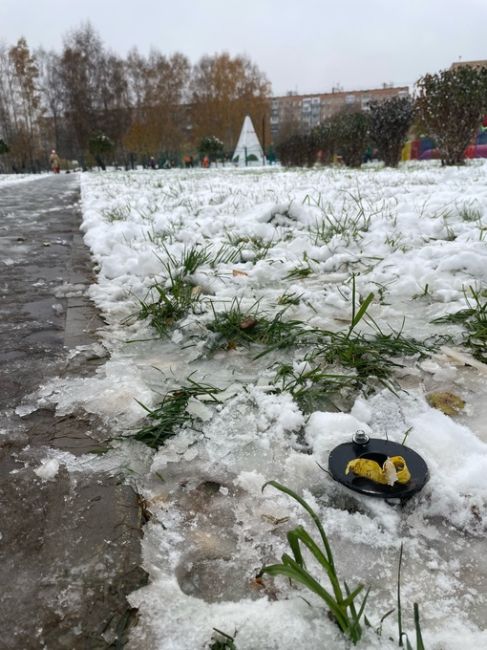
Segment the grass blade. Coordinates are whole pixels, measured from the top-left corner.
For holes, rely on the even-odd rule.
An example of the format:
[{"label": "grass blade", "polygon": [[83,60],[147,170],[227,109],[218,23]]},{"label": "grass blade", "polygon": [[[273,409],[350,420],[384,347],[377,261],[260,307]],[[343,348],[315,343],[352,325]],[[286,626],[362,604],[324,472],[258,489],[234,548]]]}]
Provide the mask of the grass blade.
[{"label": "grass blade", "polygon": [[308,573],[304,570],[288,555],[284,554],[282,557],[282,564],[266,566],[262,570],[263,573],[267,573],[271,575],[281,575],[289,578],[303,585],[320,597],[327,605],[332,612],[342,630],[345,631],[349,629],[350,625],[348,620],[342,609],[337,603],[331,594],[324,588]]},{"label": "grass blade", "polygon": [[420,623],[419,614],[419,607],[417,603],[414,603],[413,608],[414,606],[414,619],[416,635],[416,650],[425,650],[424,644],[423,642]]},{"label": "grass blade", "polygon": [[272,480],[265,483],[262,488],[262,492],[267,485],[271,485],[282,492],[290,496],[300,504],[308,513],[312,519],[318,530],[326,550],[326,556],[329,563],[334,570],[334,564],[332,552],[325,532],[317,515],[311,507],[306,503],[307,502],[289,488],[275,481]]},{"label": "grass blade", "polygon": [[399,647],[403,647],[402,636],[403,638],[402,619],[401,598],[400,589],[401,571],[403,551],[403,543],[401,542],[399,559],[397,579],[397,600],[398,622],[399,641],[398,643]]}]

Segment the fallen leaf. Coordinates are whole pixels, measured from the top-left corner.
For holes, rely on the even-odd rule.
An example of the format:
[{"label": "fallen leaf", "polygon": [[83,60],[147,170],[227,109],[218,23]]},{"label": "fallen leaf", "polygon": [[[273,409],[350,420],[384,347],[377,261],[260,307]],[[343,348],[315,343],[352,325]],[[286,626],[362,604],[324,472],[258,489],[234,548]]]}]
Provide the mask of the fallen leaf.
[{"label": "fallen leaf", "polygon": [[260,518],[274,525],[275,526],[285,523],[289,520],[289,516],[287,516],[279,518],[272,515],[266,514],[262,514]]},{"label": "fallen leaf", "polygon": [[246,318],[240,322],[240,326],[239,324],[240,329],[245,330],[254,328],[257,324],[257,320],[252,317],[248,317]]},{"label": "fallen leaf", "polygon": [[461,410],[463,410],[465,403],[463,399],[451,392],[446,391],[444,392],[437,392],[429,393],[426,397],[428,404],[432,407],[437,409],[450,416],[458,415]]}]

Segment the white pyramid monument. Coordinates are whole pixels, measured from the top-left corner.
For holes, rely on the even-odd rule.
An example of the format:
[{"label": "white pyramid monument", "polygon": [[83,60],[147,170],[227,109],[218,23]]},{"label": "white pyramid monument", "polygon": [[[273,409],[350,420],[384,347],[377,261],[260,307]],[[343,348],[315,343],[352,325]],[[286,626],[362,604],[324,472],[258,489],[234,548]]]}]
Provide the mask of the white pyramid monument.
[{"label": "white pyramid monument", "polygon": [[256,133],[250,116],[246,116],[244,120],[240,136],[236,148],[232,157],[232,161],[237,163],[239,167],[247,166],[245,164],[264,164],[264,156],[262,148]]}]

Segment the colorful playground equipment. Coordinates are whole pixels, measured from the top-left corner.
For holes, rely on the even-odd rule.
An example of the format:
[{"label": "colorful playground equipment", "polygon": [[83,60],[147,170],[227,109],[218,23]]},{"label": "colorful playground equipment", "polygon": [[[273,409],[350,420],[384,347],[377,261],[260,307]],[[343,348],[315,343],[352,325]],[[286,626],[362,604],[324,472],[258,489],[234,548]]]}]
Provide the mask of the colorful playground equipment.
[{"label": "colorful playground equipment", "polygon": [[[402,151],[402,160],[429,160],[442,158],[434,140],[428,137],[420,137],[406,143]],[[465,150],[465,158],[471,159],[474,158],[487,158],[487,115],[482,119],[482,124],[474,140]]]}]

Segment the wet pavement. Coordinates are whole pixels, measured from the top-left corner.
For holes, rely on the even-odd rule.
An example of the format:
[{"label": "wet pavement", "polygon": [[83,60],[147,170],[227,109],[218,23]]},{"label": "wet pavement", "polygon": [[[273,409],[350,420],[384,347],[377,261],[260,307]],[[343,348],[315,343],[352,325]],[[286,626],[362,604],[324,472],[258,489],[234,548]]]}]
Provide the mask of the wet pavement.
[{"label": "wet pavement", "polygon": [[[108,435],[98,421],[85,413],[58,417],[50,409],[30,410],[38,387],[57,375],[89,375],[104,360],[103,348],[97,342],[96,330],[104,324],[85,293],[93,279],[92,264],[78,228],[81,220],[78,175],[60,175],[0,188],[0,583],[0,647],[5,650],[122,648],[133,616],[124,597],[143,583],[144,575],[140,568],[140,511],[135,493],[119,479],[100,472],[71,474],[63,467],[48,481],[34,472],[51,447],[78,455],[103,446]],[[68,353],[79,345],[84,352],[74,356]]]}]

